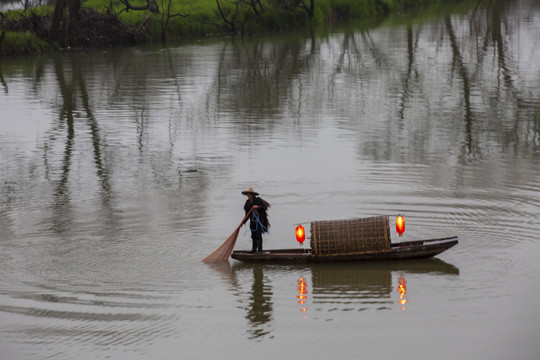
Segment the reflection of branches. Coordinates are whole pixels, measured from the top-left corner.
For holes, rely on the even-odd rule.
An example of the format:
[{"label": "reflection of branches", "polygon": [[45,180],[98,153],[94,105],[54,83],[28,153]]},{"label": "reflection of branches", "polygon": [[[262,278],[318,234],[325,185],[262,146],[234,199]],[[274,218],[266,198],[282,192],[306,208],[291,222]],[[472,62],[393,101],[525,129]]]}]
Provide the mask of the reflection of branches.
[{"label": "reflection of branches", "polygon": [[2,84],[4,88],[4,92],[7,94],[8,92],[8,88],[7,83],[6,83],[1,70],[0,71],[0,81]]},{"label": "reflection of branches", "polygon": [[[311,55],[302,51],[304,45],[295,39],[275,48],[269,53],[266,42],[258,42],[240,46],[234,48],[242,52],[234,56],[235,63],[220,63],[220,69],[226,66],[235,66],[241,76],[232,83],[226,84],[229,91],[235,92],[235,105],[242,109],[246,109],[269,121],[275,120],[275,109],[280,108],[280,101],[286,100],[291,87],[295,83],[290,80],[301,73],[308,64],[307,60]],[[226,77],[230,71],[223,71]]]},{"label": "reflection of branches", "polygon": [[[501,30],[502,25],[505,23],[505,19],[501,15],[504,11],[505,2],[497,1],[491,12],[492,16],[492,20],[490,30],[487,37],[491,36],[495,44],[497,55],[497,65],[499,69],[498,73],[502,74],[503,83],[506,88],[512,93],[512,97],[515,98],[517,115],[515,116],[513,137],[516,139],[515,144],[517,146],[519,138],[518,130],[519,122],[519,112],[521,108],[520,104],[521,100],[518,92],[514,85],[511,72],[507,64],[507,59],[503,37]],[[501,94],[499,90],[497,94]]]},{"label": "reflection of branches", "polygon": [[537,110],[533,113],[532,120],[533,118],[530,131],[528,128],[528,132],[532,132],[532,136],[533,150],[536,152],[540,152],[540,106],[537,105]]},{"label": "reflection of branches", "polygon": [[142,108],[140,112],[140,116],[137,112],[135,115],[136,126],[138,149],[140,154],[142,155],[144,150],[145,145],[143,140],[144,138],[146,128],[145,113],[146,108]]},{"label": "reflection of branches", "polygon": [[457,67],[457,71],[461,78],[463,85],[463,92],[465,116],[466,146],[468,150],[468,156],[474,157],[474,153],[476,153],[476,148],[473,143],[472,126],[472,113],[470,97],[470,84],[469,79],[457,41],[451,22],[451,19],[448,15],[445,19],[446,26],[449,35],[451,50],[452,48],[452,62],[454,67]]},{"label": "reflection of branches", "polygon": [[383,67],[391,68],[391,66],[388,55],[386,53],[386,49],[382,49],[377,46],[375,42],[371,36],[369,32],[363,31],[361,33],[364,43],[368,44],[368,49],[372,56],[375,62],[378,66]]},{"label": "reflection of branches", "polygon": [[496,48],[497,52],[497,63],[501,73],[503,74],[503,80],[507,88],[513,90],[514,94],[516,92],[514,86],[510,72],[510,71],[506,63],[506,58],[505,47],[503,39],[503,35],[501,32],[501,28],[505,20],[501,15],[504,10],[504,2],[498,1],[496,5],[491,11],[492,17],[491,26],[489,26],[491,31],[488,32],[487,37],[491,36],[495,43]]},{"label": "reflection of branches", "polygon": [[408,101],[409,96],[411,92],[409,88],[413,70],[414,58],[415,49],[417,42],[415,43],[413,40],[413,32],[412,25],[408,23],[407,28],[407,46],[408,60],[407,71],[404,79],[403,90],[401,94],[400,107],[399,113],[401,122],[401,126],[403,126],[405,108]]},{"label": "reflection of branches", "polygon": [[[522,118],[521,114],[524,102],[522,98],[522,94],[519,88],[521,82],[516,80],[519,76],[519,69],[513,69],[511,65],[516,64],[511,57],[513,52],[509,48],[513,45],[512,42],[505,42],[506,37],[512,38],[512,31],[509,30],[514,23],[513,18],[507,18],[508,14],[511,9],[504,0],[495,0],[490,2],[488,11],[476,11],[478,7],[473,11],[469,25],[477,39],[483,39],[481,48],[477,50],[477,69],[475,73],[479,73],[488,57],[493,70],[490,75],[495,76],[496,84],[495,88],[483,87],[484,98],[494,105],[490,110],[497,113],[490,118],[498,121],[489,125],[498,127],[497,134],[503,137],[503,145],[507,146],[512,141],[517,148],[520,142],[520,135],[527,139],[527,135],[520,132]],[[503,124],[510,119],[514,120],[514,125],[511,129]],[[525,15],[518,11],[517,16]]]},{"label": "reflection of branches", "polygon": [[65,120],[67,127],[67,136],[62,164],[62,174],[60,179],[57,184],[54,195],[55,202],[54,207],[58,214],[54,219],[55,226],[54,230],[61,232],[63,228],[68,222],[66,218],[71,214],[68,190],[68,181],[73,151],[75,133],[74,128],[73,105],[73,100],[72,96],[73,92],[72,86],[68,86],[65,79],[62,65],[57,57],[54,62],[55,68],[57,75],[62,96],[63,102],[62,108],[59,114],[59,125]]},{"label": "reflection of branches", "polygon": [[104,199],[107,204],[110,199],[110,186],[109,173],[106,169],[103,163],[101,145],[102,147],[102,142],[100,138],[100,132],[98,124],[89,103],[89,97],[81,71],[81,67],[78,61],[74,65],[74,79],[77,79],[81,94],[82,105],[85,111],[89,122],[92,138],[92,142],[94,154],[94,160],[96,167],[97,175],[105,195]]},{"label": "reflection of branches", "polygon": [[[345,31],[342,43],[341,53],[334,68],[330,74],[329,78],[330,90],[330,95],[333,96],[334,90],[334,85],[336,81],[336,77],[341,74],[345,66],[345,60],[347,60],[349,65],[349,70],[352,62],[351,56],[351,52],[353,52],[359,60],[357,61],[360,63],[361,52],[358,49],[355,39],[355,33],[352,31]],[[350,45],[352,42],[352,46]]]},{"label": "reflection of branches", "polygon": [[[99,127],[90,105],[90,97],[87,91],[82,73],[82,68],[77,60],[79,58],[74,56],[72,64],[72,83],[68,84],[64,75],[65,70],[65,66],[57,57],[54,62],[56,74],[63,102],[61,110],[59,114],[59,124],[55,131],[62,128],[62,124],[65,120],[67,127],[67,136],[62,163],[61,177],[57,184],[54,195],[55,203],[54,207],[57,214],[53,220],[56,224],[55,229],[59,232],[68,223],[66,219],[71,213],[70,205],[71,199],[69,193],[69,178],[73,159],[73,150],[75,146],[75,117],[76,105],[75,96],[79,90],[83,107],[86,113],[89,124],[93,150],[93,157],[97,175],[101,185],[103,200],[103,204],[110,210],[109,202],[111,197],[110,192],[110,183],[109,174],[103,161],[102,142]],[[47,154],[50,144],[45,144],[45,155],[46,167],[48,168]],[[49,143],[55,140],[55,136],[49,137]]]},{"label": "reflection of branches", "polygon": [[345,63],[345,59],[347,59],[347,63],[351,66],[352,61],[351,56],[351,51],[359,58],[361,55],[355,40],[354,33],[349,31],[344,34],[342,45],[342,51],[338,59],[333,75],[336,73],[341,73],[343,69]]}]

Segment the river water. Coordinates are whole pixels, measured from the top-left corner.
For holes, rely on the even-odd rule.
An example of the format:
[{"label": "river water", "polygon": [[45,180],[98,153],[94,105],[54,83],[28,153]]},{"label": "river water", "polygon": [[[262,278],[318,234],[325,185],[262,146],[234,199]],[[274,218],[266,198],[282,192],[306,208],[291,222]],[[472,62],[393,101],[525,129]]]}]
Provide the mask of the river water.
[{"label": "river water", "polygon": [[[244,40],[224,38],[157,46],[52,54],[31,58],[2,59],[0,66],[0,359],[315,359],[357,357],[373,359],[536,359],[540,354],[540,280],[540,7],[534,0],[497,1],[434,15],[396,16],[377,23],[348,25]],[[457,235],[460,244],[435,258],[418,261],[285,266],[246,265],[234,260],[214,266],[200,262],[231,234],[243,217],[243,191],[252,186],[270,204],[271,232],[264,239],[264,248],[295,248],[294,225],[313,221],[404,214],[407,228],[402,238],[392,233],[393,242]],[[242,227],[235,248],[250,249],[250,234]]]}]

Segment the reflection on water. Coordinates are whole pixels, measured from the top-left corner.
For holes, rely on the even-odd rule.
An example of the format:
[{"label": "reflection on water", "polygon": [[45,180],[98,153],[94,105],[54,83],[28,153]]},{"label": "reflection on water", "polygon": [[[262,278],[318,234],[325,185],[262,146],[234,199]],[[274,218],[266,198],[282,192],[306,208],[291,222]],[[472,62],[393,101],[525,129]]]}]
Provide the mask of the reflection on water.
[{"label": "reflection on water", "polygon": [[313,290],[312,299],[315,310],[336,311],[362,311],[375,307],[379,310],[386,309],[391,309],[391,303],[392,275],[391,271],[383,268],[373,267],[360,268],[356,267],[338,265],[331,270],[323,268],[312,268]]},{"label": "reflection on water", "polygon": [[397,302],[401,305],[401,310],[405,310],[405,306],[404,305],[408,303],[408,300],[406,296],[407,288],[406,283],[407,283],[405,278],[404,278],[402,274],[398,279],[398,285],[397,290],[399,294],[399,299]]},{"label": "reflection on water", "polygon": [[[297,287],[298,293],[297,295],[298,303],[302,306],[300,310],[301,312],[305,312],[308,310],[305,306],[308,298],[308,291],[307,289],[308,285],[306,280],[304,277],[300,277],[297,281]],[[303,317],[306,318],[305,314]]]},{"label": "reflection on water", "polygon": [[247,319],[250,321],[251,327],[248,331],[251,335],[252,338],[257,338],[269,335],[272,331],[264,327],[272,318],[272,289],[268,281],[264,282],[264,277],[263,268],[255,266],[253,269],[253,280],[250,299],[249,300],[249,307],[247,315]]},{"label": "reflection on water", "polygon": [[[300,272],[303,276],[290,277],[290,282],[295,281],[297,305],[296,310],[302,312],[302,319],[308,318],[306,312],[311,313],[310,317],[322,318],[337,311],[344,312],[360,312],[368,310],[394,310],[393,304],[397,303],[401,311],[408,302],[406,277],[421,274],[435,277],[440,276],[459,276],[459,269],[453,265],[436,258],[429,259],[411,260],[399,262],[314,264],[307,266],[282,266],[245,264],[234,262],[229,275],[233,280],[229,283],[234,284],[233,291],[239,293],[241,304],[246,299],[249,305],[245,308],[249,322],[248,331],[250,338],[272,337],[273,327],[273,292],[269,279],[284,273],[296,274]],[[242,286],[237,280],[243,278],[250,283],[250,289],[246,294],[241,290]],[[397,273],[396,288],[399,295],[397,300],[393,300],[393,279]],[[251,272],[252,276],[244,277]],[[289,286],[289,293],[293,287]],[[309,293],[308,288],[313,289]]]},{"label": "reflection on water", "polygon": [[[331,268],[327,267],[311,267],[313,286],[313,305],[318,305],[317,311],[362,311],[374,308],[378,310],[392,310],[393,273],[398,272],[412,274],[451,274],[458,275],[459,271],[456,267],[441,260],[434,258],[417,261],[406,261],[402,264],[397,263],[367,264],[337,264]],[[397,281],[405,283],[405,278],[403,274]]]}]

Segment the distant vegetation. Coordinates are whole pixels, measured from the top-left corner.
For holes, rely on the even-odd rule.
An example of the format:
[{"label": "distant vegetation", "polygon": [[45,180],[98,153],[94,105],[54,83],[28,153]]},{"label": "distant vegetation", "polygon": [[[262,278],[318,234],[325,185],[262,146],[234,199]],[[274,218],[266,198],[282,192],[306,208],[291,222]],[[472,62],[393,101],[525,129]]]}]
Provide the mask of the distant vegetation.
[{"label": "distant vegetation", "polygon": [[85,0],[53,0],[52,5],[42,5],[42,0],[32,5],[31,0],[24,0],[24,9],[6,11],[0,14],[0,55],[26,54],[39,53],[52,48],[85,47],[104,47],[117,45],[170,40],[174,39],[222,34],[235,34],[241,36],[264,32],[277,31],[352,18],[378,17],[413,7],[447,1],[441,0]]}]

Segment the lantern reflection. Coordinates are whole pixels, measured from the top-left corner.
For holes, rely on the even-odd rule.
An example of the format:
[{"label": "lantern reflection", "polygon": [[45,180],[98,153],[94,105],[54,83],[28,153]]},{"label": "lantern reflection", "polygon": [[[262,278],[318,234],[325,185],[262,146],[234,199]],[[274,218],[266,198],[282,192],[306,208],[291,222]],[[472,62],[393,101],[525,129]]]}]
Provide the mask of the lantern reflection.
[{"label": "lantern reflection", "polygon": [[404,277],[401,275],[398,279],[398,285],[397,290],[399,293],[399,300],[397,301],[401,306],[402,304],[401,310],[405,310],[405,306],[404,305],[409,302],[408,301],[406,297],[406,281]]},{"label": "lantern reflection", "polygon": [[[298,285],[297,287],[298,293],[297,297],[298,301],[299,304],[304,305],[307,299],[307,293],[308,293],[306,280],[302,277],[300,277],[297,281]],[[308,308],[304,307],[299,310],[302,312],[306,312]],[[305,314],[302,318],[306,318]]]}]

